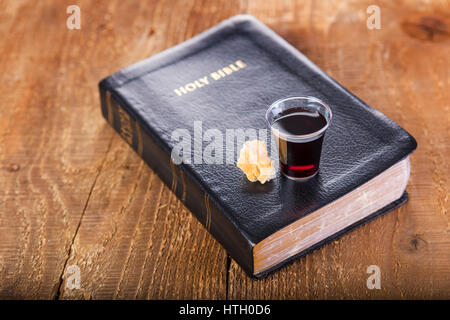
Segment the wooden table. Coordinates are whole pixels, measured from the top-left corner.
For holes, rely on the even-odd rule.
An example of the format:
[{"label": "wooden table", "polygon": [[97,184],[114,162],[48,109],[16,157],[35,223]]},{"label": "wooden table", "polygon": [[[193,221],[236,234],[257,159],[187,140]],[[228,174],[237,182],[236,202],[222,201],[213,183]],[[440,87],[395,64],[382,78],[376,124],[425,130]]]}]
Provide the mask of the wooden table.
[{"label": "wooden table", "polygon": [[[119,298],[158,299],[174,298],[215,299],[418,298],[450,298],[449,178],[450,136],[450,5],[448,1],[341,1],[229,1],[111,1],[28,1],[0,1],[0,102],[0,298],[79,299]],[[408,189],[411,198],[406,205],[320,249],[261,281],[251,280],[161,181],[101,117],[97,85],[100,79],[124,67],[179,43],[237,13],[251,13],[268,25],[348,89],[404,127],[418,140],[419,147],[412,157],[412,171]],[[68,30],[66,7],[75,3],[81,7],[81,30]],[[381,290],[369,290],[366,286],[368,265],[378,265],[381,270]],[[374,3],[381,9],[381,29],[368,30],[366,9]],[[68,289],[66,283],[74,264],[81,272],[81,289]]]}]

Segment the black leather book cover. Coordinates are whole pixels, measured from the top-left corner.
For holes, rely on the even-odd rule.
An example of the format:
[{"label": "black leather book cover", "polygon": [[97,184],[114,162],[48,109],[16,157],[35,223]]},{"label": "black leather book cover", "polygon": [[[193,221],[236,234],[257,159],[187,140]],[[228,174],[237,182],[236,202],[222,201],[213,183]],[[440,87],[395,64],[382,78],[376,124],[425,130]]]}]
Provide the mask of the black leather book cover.
[{"label": "black leather book cover", "polygon": [[[260,278],[285,264],[287,260],[260,274],[253,275],[253,247],[268,236],[297,220],[341,197],[381,173],[409,155],[416,147],[416,140],[391,120],[350,93],[265,25],[249,15],[237,15],[183,43],[105,78],[100,83],[102,113],[111,124],[186,205],[250,276]],[[208,145],[203,134],[211,128],[222,132],[225,141],[227,130],[250,129],[266,129],[264,116],[269,105],[277,99],[291,95],[315,96],[327,103],[333,111],[333,120],[325,136],[319,173],[313,180],[303,183],[292,183],[278,173],[275,179],[263,185],[249,182],[235,163],[227,163],[227,150],[223,150],[222,163],[210,164],[202,161],[202,151],[196,151],[195,144]],[[178,142],[173,136],[177,129],[192,136],[192,153],[183,155],[191,158],[189,163],[176,164],[171,159],[171,150]],[[308,249],[291,257],[289,261],[402,204],[407,199],[406,192],[400,199]],[[236,145],[234,160],[239,151]]]}]

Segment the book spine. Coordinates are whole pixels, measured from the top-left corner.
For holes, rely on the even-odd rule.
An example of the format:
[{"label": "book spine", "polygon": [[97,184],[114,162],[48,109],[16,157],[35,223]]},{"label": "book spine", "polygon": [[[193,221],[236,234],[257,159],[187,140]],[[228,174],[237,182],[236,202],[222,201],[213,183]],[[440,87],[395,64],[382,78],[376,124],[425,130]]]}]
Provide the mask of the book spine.
[{"label": "book spine", "polygon": [[99,83],[102,115],[120,135],[157,174],[161,179],[191,211],[207,230],[217,239],[230,255],[249,275],[253,277],[253,244],[245,238],[238,228],[226,215],[223,208],[211,198],[209,194],[193,177],[185,166],[173,164],[170,154],[163,150],[156,137],[152,136],[141,124],[138,118],[128,111],[129,107],[123,102],[119,103],[121,97],[115,96],[113,86],[108,84],[108,78]]}]

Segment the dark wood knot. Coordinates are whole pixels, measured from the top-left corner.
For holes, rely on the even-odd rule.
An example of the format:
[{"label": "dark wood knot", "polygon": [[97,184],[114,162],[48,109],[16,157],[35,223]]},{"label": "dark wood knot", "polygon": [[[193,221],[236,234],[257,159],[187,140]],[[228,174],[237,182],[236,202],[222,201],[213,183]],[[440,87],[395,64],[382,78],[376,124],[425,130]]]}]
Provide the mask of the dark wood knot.
[{"label": "dark wood knot", "polygon": [[443,41],[450,38],[449,23],[450,25],[450,18],[448,17],[433,15],[428,15],[424,16],[421,14],[415,14],[407,17],[402,23],[402,27],[406,34],[414,38],[421,40],[433,42]]},{"label": "dark wood knot", "polygon": [[9,164],[6,168],[7,171],[12,172],[16,172],[20,170],[20,166],[19,164],[11,163],[13,164]]},{"label": "dark wood knot", "polygon": [[427,242],[418,235],[414,235],[410,241],[410,248],[414,251],[422,250],[427,244]]},{"label": "dark wood knot", "polygon": [[148,32],[147,35],[149,37],[153,36],[155,34],[156,30],[154,27],[151,27]]}]

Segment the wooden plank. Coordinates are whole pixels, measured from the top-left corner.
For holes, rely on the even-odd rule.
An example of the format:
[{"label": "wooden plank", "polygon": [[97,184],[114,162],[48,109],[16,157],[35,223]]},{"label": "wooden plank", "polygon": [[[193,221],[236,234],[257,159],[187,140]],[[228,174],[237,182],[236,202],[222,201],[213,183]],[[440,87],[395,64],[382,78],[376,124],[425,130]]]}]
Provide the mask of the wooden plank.
[{"label": "wooden plank", "polygon": [[[92,196],[76,237],[67,267],[74,264],[81,268],[82,286],[81,290],[68,290],[63,282],[60,288],[60,298],[165,298],[226,298],[226,253],[184,206],[160,180],[118,136],[93,191]],[[228,16],[236,13],[228,1],[214,3],[192,2],[183,7],[172,2],[160,2],[142,10],[136,9],[133,4],[116,1],[108,12],[116,27],[122,26],[121,19],[134,22],[126,26],[120,39],[133,32],[135,36],[126,46],[133,49],[130,53],[122,52],[117,56],[127,57],[129,61],[122,67],[170,47],[208,28]],[[210,15],[211,19],[204,19],[201,15],[202,11],[221,12],[218,16]],[[151,25],[147,22],[151,13]]]},{"label": "wooden plank", "polygon": [[[425,11],[414,1],[406,1],[396,4],[384,1],[335,2],[315,1],[299,9],[292,15],[280,20],[274,19],[272,10],[259,5],[257,1],[250,1],[249,8],[259,6],[256,14],[262,21],[273,21],[270,25],[278,32],[328,73],[361,98],[384,113],[412,133],[418,140],[419,148],[412,157],[412,172],[408,189],[411,198],[405,206],[353,232],[292,264],[283,270],[259,282],[248,279],[235,263],[231,264],[229,297],[238,299],[243,298],[338,298],[354,299],[362,298],[450,298],[450,247],[448,206],[449,150],[449,109],[450,93],[447,89],[450,83],[449,64],[450,49],[449,18],[441,13],[450,13],[448,1],[430,3],[429,11]],[[381,8],[382,30],[368,30],[366,26],[366,7],[375,3]],[[369,265],[378,265],[381,270],[381,290],[367,290],[366,283],[368,276],[366,270]],[[423,35],[427,33],[439,33],[440,37]],[[443,23],[446,32],[435,28]]]},{"label": "wooden plank", "polygon": [[[49,2],[2,1],[0,5],[0,52],[1,104],[0,115],[0,298],[52,298],[56,294],[64,264],[68,256],[68,251],[96,176],[100,169],[113,133],[92,115],[99,112],[91,107],[98,104],[95,85],[99,68],[85,63],[100,59],[98,51],[94,50],[96,38],[102,36],[93,34],[91,43],[84,42],[74,33],[69,33],[65,27],[65,10],[58,10]],[[76,52],[84,52],[84,57],[80,61]]]}]

